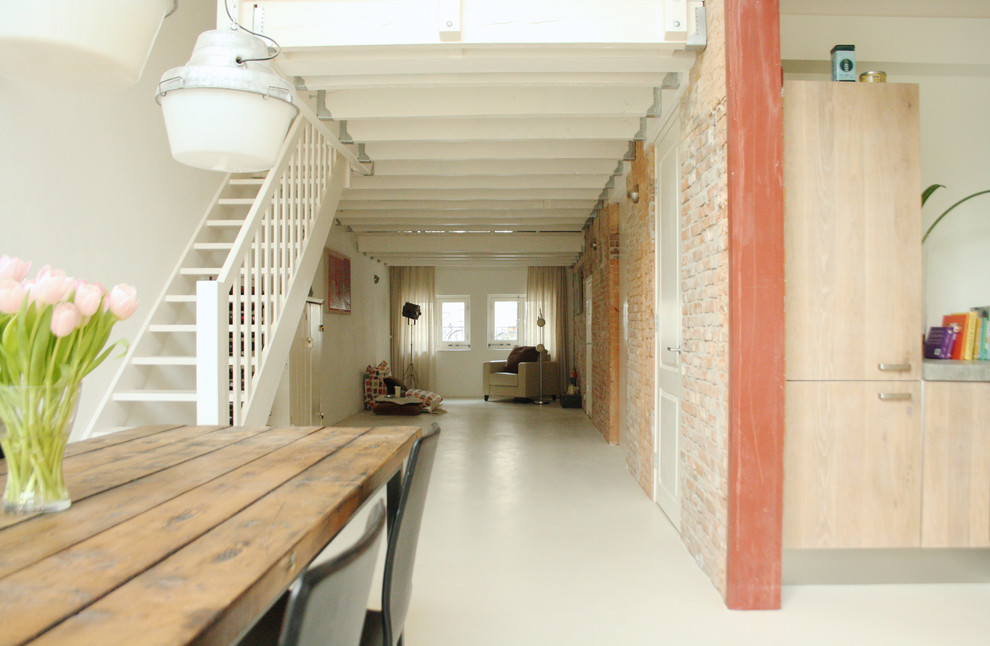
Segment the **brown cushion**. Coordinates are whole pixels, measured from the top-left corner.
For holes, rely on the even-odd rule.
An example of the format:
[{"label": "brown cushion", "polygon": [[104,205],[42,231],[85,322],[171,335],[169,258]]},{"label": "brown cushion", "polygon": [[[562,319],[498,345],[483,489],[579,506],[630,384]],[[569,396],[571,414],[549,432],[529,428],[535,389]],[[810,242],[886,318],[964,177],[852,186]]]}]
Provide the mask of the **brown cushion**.
[{"label": "brown cushion", "polygon": [[417,401],[401,403],[389,401],[383,401],[379,399],[375,401],[372,409],[375,414],[384,415],[417,415],[423,410],[422,402]]},{"label": "brown cushion", "polygon": [[524,362],[534,362],[539,360],[539,353],[534,346],[515,346],[509,355],[502,372],[518,373],[518,364]]}]

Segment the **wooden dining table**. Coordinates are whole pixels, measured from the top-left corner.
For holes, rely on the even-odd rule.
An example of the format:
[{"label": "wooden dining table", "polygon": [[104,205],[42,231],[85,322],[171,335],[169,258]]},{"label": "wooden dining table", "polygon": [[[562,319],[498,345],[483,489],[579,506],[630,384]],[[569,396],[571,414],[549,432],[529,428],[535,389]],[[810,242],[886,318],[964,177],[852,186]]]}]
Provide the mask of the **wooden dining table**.
[{"label": "wooden dining table", "polygon": [[[0,644],[129,645],[228,644],[239,637],[285,590],[371,496],[386,485],[393,514],[403,461],[422,430],[413,426],[358,428],[328,427],[210,427],[206,426],[144,426],[68,445],[64,462],[66,479],[73,502],[68,510],[51,514],[15,515],[0,513]],[[0,483],[7,477],[4,462],[0,459]]]}]

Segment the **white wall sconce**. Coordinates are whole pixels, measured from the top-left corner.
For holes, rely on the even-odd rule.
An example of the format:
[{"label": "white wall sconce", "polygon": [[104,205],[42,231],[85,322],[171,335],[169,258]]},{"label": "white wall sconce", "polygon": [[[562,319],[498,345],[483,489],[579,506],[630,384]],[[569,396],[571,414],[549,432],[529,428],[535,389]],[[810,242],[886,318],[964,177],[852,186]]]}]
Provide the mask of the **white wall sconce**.
[{"label": "white wall sconce", "polygon": [[0,0],[0,75],[16,78],[44,85],[64,87],[123,87],[135,84],[140,78],[164,18],[176,10],[179,0],[8,0]]},{"label": "white wall sconce", "polygon": [[640,197],[639,187],[637,183],[631,190],[627,192],[627,196],[633,204],[638,204]]},{"label": "white wall sconce", "polygon": [[262,39],[241,29],[207,31],[198,36],[191,58],[185,66],[169,70],[162,76],[156,99],[161,104],[173,158],[180,162],[201,169],[231,172],[252,172],[270,169],[274,165],[290,124],[299,111],[294,87],[275,72],[268,62],[273,57]]}]

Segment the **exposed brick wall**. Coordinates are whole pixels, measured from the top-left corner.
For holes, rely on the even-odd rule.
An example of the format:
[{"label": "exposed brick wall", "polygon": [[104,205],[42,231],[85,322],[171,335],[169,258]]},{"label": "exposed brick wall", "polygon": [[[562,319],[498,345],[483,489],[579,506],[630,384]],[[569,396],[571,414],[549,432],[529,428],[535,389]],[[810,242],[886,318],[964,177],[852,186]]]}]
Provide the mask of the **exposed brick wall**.
[{"label": "exposed brick wall", "polygon": [[648,496],[652,497],[655,417],[655,285],[656,271],[655,180],[654,149],[637,142],[636,157],[626,178],[626,194],[637,186],[640,198],[636,205],[627,199],[619,210],[620,270],[619,294],[622,314],[620,340],[621,366],[620,386],[620,443],[623,447],[630,472]]},{"label": "exposed brick wall", "polygon": [[698,57],[682,100],[682,139],[681,146],[682,222],[683,369],[681,461],[682,508],[681,531],[684,544],[724,597],[726,589],[727,519],[728,509],[728,315],[729,281],[726,141],[727,137],[724,17],[723,0],[707,0],[706,5],[708,25],[708,46]]},{"label": "exposed brick wall", "polygon": [[618,204],[606,205],[585,231],[585,252],[578,268],[580,273],[575,277],[580,280],[592,275],[592,374],[589,380],[584,373],[583,326],[585,313],[579,317],[582,329],[575,342],[581,341],[582,349],[576,352],[577,364],[582,391],[592,393],[592,422],[610,445],[619,443],[619,391],[618,382],[619,344],[619,237]]}]

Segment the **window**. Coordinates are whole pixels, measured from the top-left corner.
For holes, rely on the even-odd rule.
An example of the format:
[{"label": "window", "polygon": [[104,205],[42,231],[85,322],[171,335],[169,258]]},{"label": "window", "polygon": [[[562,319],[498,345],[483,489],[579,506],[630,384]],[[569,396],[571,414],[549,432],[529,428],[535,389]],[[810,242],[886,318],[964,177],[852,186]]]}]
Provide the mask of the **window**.
[{"label": "window", "polygon": [[437,300],[439,314],[439,325],[437,345],[438,349],[470,349],[470,296],[439,296]]},{"label": "window", "polygon": [[523,320],[525,305],[525,297],[521,295],[489,295],[488,302],[488,348],[510,348],[523,342]]}]

